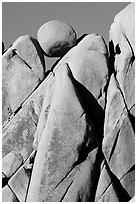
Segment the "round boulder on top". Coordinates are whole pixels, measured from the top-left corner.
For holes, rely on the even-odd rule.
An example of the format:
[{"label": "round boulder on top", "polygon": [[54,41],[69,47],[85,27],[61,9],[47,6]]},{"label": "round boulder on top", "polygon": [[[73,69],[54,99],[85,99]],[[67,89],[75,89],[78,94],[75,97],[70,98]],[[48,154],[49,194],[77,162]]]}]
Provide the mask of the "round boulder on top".
[{"label": "round boulder on top", "polygon": [[39,43],[47,56],[52,57],[59,57],[63,56],[66,52],[76,44],[77,38],[76,33],[72,27],[66,23],[62,21],[56,20],[52,20],[54,21],[50,21],[42,25],[39,29],[37,33],[37,35]]}]

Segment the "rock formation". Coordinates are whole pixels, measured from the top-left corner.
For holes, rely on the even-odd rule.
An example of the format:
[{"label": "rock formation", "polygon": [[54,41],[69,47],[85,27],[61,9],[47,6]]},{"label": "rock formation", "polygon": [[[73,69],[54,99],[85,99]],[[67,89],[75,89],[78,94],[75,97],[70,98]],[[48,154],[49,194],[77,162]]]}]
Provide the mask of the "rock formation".
[{"label": "rock formation", "polygon": [[52,57],[60,57],[67,53],[66,52],[76,44],[76,40],[77,40],[76,34],[74,30],[71,26],[64,22],[63,21],[53,20],[41,26],[37,34],[38,40],[40,44],[47,56]]},{"label": "rock formation", "polygon": [[9,119],[12,114],[17,110],[26,99],[37,87],[44,78],[45,66],[44,57],[41,49],[36,39],[34,39],[26,35],[27,36],[22,36],[18,38],[8,50],[3,54],[2,61],[2,75],[3,73],[2,80],[2,103],[4,111],[3,112],[3,122],[4,122]]},{"label": "rock formation", "polygon": [[[135,86],[135,49],[134,44],[135,40],[134,31],[134,3],[131,3],[116,16],[113,23],[110,28],[110,40],[108,49],[103,37],[96,34],[86,34],[82,36],[77,40],[75,30],[66,23],[58,21],[51,21],[43,25],[38,32],[38,41],[27,35],[19,37],[3,55],[2,59],[3,63],[3,93],[3,117],[2,158],[2,198],[3,202],[122,202],[135,201]],[[50,71],[46,72],[46,65],[45,60],[47,56],[52,57],[61,57],[52,67]]]}]

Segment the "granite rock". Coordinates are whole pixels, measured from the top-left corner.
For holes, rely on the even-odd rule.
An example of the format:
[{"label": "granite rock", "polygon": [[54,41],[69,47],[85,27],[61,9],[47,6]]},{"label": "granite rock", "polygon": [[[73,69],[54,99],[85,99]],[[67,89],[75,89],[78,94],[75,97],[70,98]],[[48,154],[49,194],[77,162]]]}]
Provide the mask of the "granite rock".
[{"label": "granite rock", "polygon": [[7,184],[2,190],[2,202],[19,202],[18,198],[17,197],[14,193]]},{"label": "granite rock", "polygon": [[42,81],[44,78],[44,77],[46,70],[45,63],[45,59],[41,48],[37,40],[34,38],[28,35],[23,35],[25,36],[21,36],[18,38],[16,40],[12,45],[12,50],[16,50],[16,52],[21,59],[29,66],[34,74]]},{"label": "granite rock", "polygon": [[57,20],[53,20],[42,25],[39,29],[37,33],[38,41],[45,53],[47,55],[50,57],[60,57],[67,53],[66,52],[76,44],[76,40],[77,40],[76,34],[74,30],[71,26],[66,23],[62,21]]},{"label": "granite rock", "polygon": [[16,154],[12,152],[11,152],[5,156],[2,160],[2,171],[6,176],[7,177],[9,178],[10,177],[14,174],[21,165],[23,161],[21,156],[20,154]]},{"label": "granite rock", "polygon": [[[75,174],[77,170],[77,165],[86,159],[87,155],[83,156],[81,154],[84,148],[92,151],[96,146],[96,140],[95,136],[94,127],[90,121],[90,120],[84,111],[81,105],[73,84],[73,77],[71,72],[67,65],[64,65],[56,75],[55,87],[51,105],[46,125],[43,131],[36,156],[30,185],[28,193],[27,201],[60,201],[74,178],[73,174]],[[65,181],[67,184],[62,188],[61,188]],[[64,190],[60,192],[60,188]],[[41,168],[38,167],[41,166]]]}]

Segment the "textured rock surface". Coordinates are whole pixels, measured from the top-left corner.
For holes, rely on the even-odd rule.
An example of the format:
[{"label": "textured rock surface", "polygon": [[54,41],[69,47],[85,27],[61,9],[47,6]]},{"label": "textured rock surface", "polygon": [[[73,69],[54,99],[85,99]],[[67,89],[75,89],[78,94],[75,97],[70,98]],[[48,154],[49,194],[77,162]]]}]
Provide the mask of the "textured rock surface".
[{"label": "textured rock surface", "polygon": [[20,202],[24,202],[26,198],[26,195],[29,182],[29,177],[27,173],[24,168],[25,167],[21,167],[13,176],[9,181],[8,184],[18,198]]},{"label": "textured rock surface", "polygon": [[3,129],[3,135],[2,142],[3,146],[2,151],[3,157],[9,153],[11,151],[13,151],[21,154],[24,160],[28,158],[33,149],[33,145],[34,135],[39,118],[44,98],[46,92],[42,90],[46,90],[47,84],[48,79],[52,77],[52,74],[49,74],[49,75],[40,85],[30,96],[25,102],[22,106],[22,107],[17,113],[10,121],[11,122],[7,123]]},{"label": "textured rock surface", "polygon": [[45,76],[45,64],[44,57],[42,51],[42,50],[36,39],[33,38],[27,35],[18,38],[13,44],[4,54],[2,58],[2,105],[3,109],[2,113],[3,113],[2,117],[3,121],[7,120],[13,112],[15,112],[21,105],[25,100],[34,90],[44,78]]},{"label": "textured rock surface", "polygon": [[76,34],[74,30],[71,26],[64,22],[62,21],[55,20],[48,22],[41,26],[37,34],[38,40],[45,53],[50,57],[58,57],[62,56],[71,48],[76,44],[76,40],[77,40]]},{"label": "textured rock surface", "polygon": [[[80,94],[84,104],[86,103],[86,108],[90,116],[92,118],[98,130],[98,126],[102,126],[103,110],[98,104],[96,98],[100,104],[100,98],[102,101],[102,107],[104,107],[105,99],[104,88],[107,82],[108,71],[107,62],[107,49],[106,45],[101,36],[95,34],[91,34],[86,36],[80,43],[69,51],[59,62],[55,67],[53,71],[56,73],[64,63],[68,63],[75,78],[78,82],[76,84],[78,90],[80,90],[79,94]],[[46,123],[47,117],[49,111],[52,95],[54,88],[54,82],[55,80],[54,77],[51,79],[49,79],[44,100],[42,109],[38,125],[36,132],[36,138],[34,142],[34,146],[38,147],[37,146],[42,133]],[[92,96],[88,97],[89,95],[88,91],[92,92]],[[91,109],[91,106],[94,106],[94,109]],[[92,105],[90,100],[92,99]],[[100,120],[97,119],[100,118]]]},{"label": "textured rock surface", "polygon": [[32,92],[38,85],[40,82],[40,80],[26,64],[17,54],[14,50],[10,49],[8,51],[4,53],[2,60],[3,76],[2,86],[3,100],[3,120],[5,120],[7,119],[7,115],[9,112],[10,109],[13,112],[15,112],[20,106],[24,101]]},{"label": "textured rock surface", "polygon": [[[47,123],[42,135],[38,149],[37,155],[35,161],[32,177],[28,195],[27,201],[61,201],[65,196],[65,192],[67,188],[71,186],[75,175],[77,171],[77,165],[82,162],[83,159],[81,154],[84,148],[92,150],[96,144],[94,129],[92,124],[84,112],[76,93],[73,84],[73,77],[71,72],[69,68],[65,65],[60,68],[60,72],[56,76],[54,95],[52,101],[52,103],[48,117]],[[90,166],[89,164],[89,168],[92,168],[92,161]],[[40,164],[41,168],[38,168]],[[37,182],[35,179],[37,176]]]},{"label": "textured rock surface", "polygon": [[97,100],[101,95],[103,91],[104,86],[105,86],[108,74],[107,59],[108,55],[107,54],[107,48],[105,43],[102,37],[98,35],[94,34],[91,34],[86,36],[78,43],[78,45],[71,49],[60,61],[54,69],[56,73],[56,70],[60,65],[61,64],[65,62],[68,63],[76,80],[85,86],[93,95]]},{"label": "textured rock surface", "polygon": [[[122,92],[126,101],[127,106],[129,111],[135,104],[135,86],[134,82],[135,74],[135,54],[134,56],[135,46],[135,8],[134,3],[131,3],[115,17],[114,22],[111,26],[110,31],[110,42],[113,43],[115,53],[115,57],[114,68],[116,72],[116,76],[120,86]],[[113,50],[110,51],[113,52]]]},{"label": "textured rock surface", "polygon": [[[121,34],[123,33],[125,36],[129,41],[131,43],[131,47],[135,50],[135,3],[131,3],[124,9],[116,15],[114,19],[114,23],[111,26],[110,32],[112,37],[111,39],[112,39],[115,46],[118,44],[119,44]],[[112,31],[114,30],[114,32]],[[113,28],[114,26],[114,29]]]},{"label": "textured rock surface", "polygon": [[34,140],[33,136],[35,132],[36,128],[36,124],[32,118],[31,113],[31,106],[29,105],[21,109],[14,117],[5,127],[3,130],[3,136],[2,140],[3,146],[2,151],[3,157],[9,153],[10,152],[20,153],[25,161],[33,150],[33,140]]},{"label": "textured rock surface", "polygon": [[32,36],[25,35],[24,36],[20,36],[13,44],[12,47],[13,51],[15,49],[17,54],[27,65],[31,67],[32,70],[39,79],[42,80],[44,79],[44,75],[46,70],[45,67],[44,54],[43,56],[42,50],[37,40],[36,39],[31,37]]},{"label": "textured rock surface", "polygon": [[2,190],[2,202],[19,202],[18,198],[16,196],[13,191],[12,191],[8,185],[6,185]]},{"label": "textured rock surface", "polygon": [[2,171],[6,176],[7,177],[9,178],[10,177],[14,174],[21,165],[23,161],[21,155],[13,153],[14,152],[11,152],[5,156],[2,160]]},{"label": "textured rock surface", "polygon": [[[2,173],[2,198],[4,202],[91,202],[135,202],[135,98],[135,63],[134,40],[134,3],[131,3],[115,17],[114,22],[111,26],[110,31],[109,54],[106,45],[101,36],[94,34],[85,34],[78,39],[72,46],[68,52],[54,63],[50,71],[46,72],[44,81],[32,90],[30,94],[20,102],[19,108],[12,110],[8,89],[8,81],[3,83],[4,95],[5,99],[3,109],[5,114],[4,119],[9,119],[3,125],[3,136],[2,140],[3,160],[5,167]],[[26,70],[33,72],[35,80],[41,80],[44,73],[40,71],[42,68],[40,53],[37,48],[38,42],[27,36],[23,36],[18,38],[9,50],[5,52],[3,56],[6,60],[7,66],[6,69],[10,72],[4,72],[4,80],[13,77],[9,69],[22,66]],[[23,160],[19,159],[14,155],[21,155]],[[60,53],[53,49],[52,54]],[[63,48],[58,47],[54,44],[63,53]],[[55,37],[51,42],[58,41]],[[10,155],[14,157],[9,161]],[[45,38],[47,30],[45,33],[42,38]],[[38,66],[40,68],[38,73],[37,70]],[[75,33],[73,38],[76,39]],[[53,26],[49,31],[53,30]],[[28,70],[31,66],[32,70]]]}]

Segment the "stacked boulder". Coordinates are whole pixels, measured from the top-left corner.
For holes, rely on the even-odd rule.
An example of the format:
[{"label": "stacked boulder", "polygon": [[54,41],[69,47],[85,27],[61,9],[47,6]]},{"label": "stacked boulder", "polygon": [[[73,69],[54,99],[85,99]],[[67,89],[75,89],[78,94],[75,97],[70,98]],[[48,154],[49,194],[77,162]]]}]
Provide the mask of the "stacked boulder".
[{"label": "stacked boulder", "polygon": [[[135,192],[135,129],[134,122],[135,118],[134,81],[134,70],[135,66],[134,47],[134,4],[132,3],[116,16],[110,30],[110,45],[108,50],[103,38],[96,34],[86,34],[78,39],[74,30],[71,26],[63,22],[57,20],[48,22],[41,26],[37,33],[38,41],[27,35],[19,37],[7,51],[3,55],[3,129],[2,148],[3,152],[2,167],[2,185],[3,183],[2,196],[3,202],[97,202],[130,201],[134,200]],[[46,57],[60,57],[59,59],[47,74],[45,61]],[[124,15],[126,18],[128,29],[125,25]]]}]

